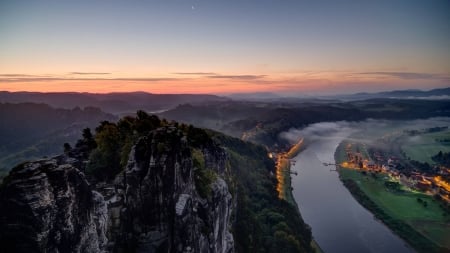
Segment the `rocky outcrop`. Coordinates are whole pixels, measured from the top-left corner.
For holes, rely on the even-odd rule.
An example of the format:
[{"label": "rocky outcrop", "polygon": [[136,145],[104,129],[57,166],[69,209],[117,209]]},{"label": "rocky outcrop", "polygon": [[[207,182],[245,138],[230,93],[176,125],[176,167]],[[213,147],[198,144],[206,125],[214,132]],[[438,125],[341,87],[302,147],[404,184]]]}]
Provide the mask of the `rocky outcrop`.
[{"label": "rocky outcrop", "polygon": [[[195,188],[195,176],[193,164],[191,150],[185,137],[175,128],[162,128],[153,132],[148,136],[140,139],[131,152],[126,170],[123,176],[115,180],[124,182],[112,198],[119,201],[111,203],[121,209],[122,223],[118,231],[117,247],[127,251],[132,250],[139,252],[231,252],[233,248],[233,241],[229,230],[230,226],[231,198],[227,185],[221,177],[217,177],[216,181],[211,185],[211,196],[205,199],[201,198]],[[218,151],[211,155],[217,160],[211,164],[225,166],[223,152]],[[214,170],[218,173],[225,168],[210,167],[205,169]],[[211,150],[205,149],[204,153],[210,154]],[[123,235],[127,235],[124,239]]]},{"label": "rocky outcrop", "polygon": [[[126,169],[118,175],[113,182],[90,184],[83,173],[75,166],[81,162],[63,156],[24,164],[15,168],[5,180],[0,190],[0,252],[219,252],[226,253],[234,251],[233,237],[230,231],[230,217],[234,203],[227,184],[224,179],[227,175],[227,157],[224,150],[215,146],[198,148],[203,156],[204,164],[202,169],[193,165],[192,148],[183,134],[176,127],[165,127],[153,131],[147,136],[141,137],[131,151]],[[206,196],[201,196],[196,188],[196,172],[200,169],[209,170],[213,176]]]},{"label": "rocky outcrop", "polygon": [[106,229],[105,224],[107,216],[107,210],[102,196],[92,190],[82,173],[69,164],[60,164],[57,159],[48,159],[24,164],[15,168],[5,180],[0,192],[0,252],[101,252],[106,244]]}]

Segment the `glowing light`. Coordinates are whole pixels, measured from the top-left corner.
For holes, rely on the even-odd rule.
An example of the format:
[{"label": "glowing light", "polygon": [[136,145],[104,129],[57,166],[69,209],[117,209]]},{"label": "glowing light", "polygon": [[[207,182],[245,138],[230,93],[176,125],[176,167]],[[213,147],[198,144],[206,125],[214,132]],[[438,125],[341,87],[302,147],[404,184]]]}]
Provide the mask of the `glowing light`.
[{"label": "glowing light", "polygon": [[443,181],[441,176],[437,176],[435,177],[434,178],[434,179],[437,185],[444,188],[446,191],[450,191],[450,184],[444,180]]},{"label": "glowing light", "polygon": [[285,199],[286,195],[285,189],[286,179],[287,181],[286,175],[289,175],[290,169],[290,163],[289,159],[292,159],[300,150],[302,146],[303,142],[303,137],[302,139],[301,139],[294,145],[293,145],[287,153],[279,153],[277,156],[276,171],[277,185],[278,197],[281,199]]}]

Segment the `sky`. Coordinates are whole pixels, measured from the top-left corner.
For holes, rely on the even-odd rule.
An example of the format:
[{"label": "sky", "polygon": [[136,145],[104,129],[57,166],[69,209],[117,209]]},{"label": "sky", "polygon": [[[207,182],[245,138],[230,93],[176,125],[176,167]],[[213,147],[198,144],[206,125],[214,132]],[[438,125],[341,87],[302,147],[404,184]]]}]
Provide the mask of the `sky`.
[{"label": "sky", "polygon": [[163,0],[159,1],[141,0],[76,0],[0,0],[0,90],[17,91],[69,91],[101,93],[131,91],[143,91],[155,93],[205,93],[270,92],[307,95],[381,91],[399,89],[430,89],[450,86],[450,0],[342,1],[318,1],[212,0]]}]

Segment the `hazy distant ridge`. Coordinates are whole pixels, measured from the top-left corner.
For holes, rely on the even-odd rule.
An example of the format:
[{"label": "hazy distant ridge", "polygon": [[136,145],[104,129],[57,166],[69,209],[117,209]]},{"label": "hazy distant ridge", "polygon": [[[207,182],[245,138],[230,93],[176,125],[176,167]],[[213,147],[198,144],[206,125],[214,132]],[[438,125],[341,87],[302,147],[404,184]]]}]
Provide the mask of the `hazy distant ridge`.
[{"label": "hazy distant ridge", "polygon": [[53,107],[71,109],[78,106],[81,107],[89,106],[98,107],[107,112],[114,113],[119,113],[134,112],[140,109],[150,111],[155,111],[163,109],[169,109],[180,104],[189,103],[194,104],[208,102],[216,102],[225,101],[229,99],[213,95],[193,94],[154,94],[143,92],[115,93],[100,94],[90,93],[76,93],[72,92],[56,93],[26,92],[14,92],[0,91],[0,102],[15,103],[31,102],[36,103],[45,103]]},{"label": "hazy distant ridge", "polygon": [[448,88],[433,89],[431,90],[425,91],[413,89],[405,90],[399,90],[389,91],[374,93],[358,93],[338,96],[339,98],[348,99],[359,99],[382,98],[422,98],[441,97],[450,96],[450,87]]},{"label": "hazy distant ridge", "polygon": [[235,100],[258,101],[275,102],[273,101],[296,102],[303,102],[308,101],[317,102],[327,100],[330,102],[337,99],[344,100],[359,100],[377,98],[411,98],[415,99],[419,98],[426,99],[450,99],[450,87],[448,88],[442,88],[425,91],[416,89],[400,90],[387,91],[372,93],[363,92],[359,93],[347,94],[340,95],[312,96],[305,94],[280,94],[272,92],[262,92],[240,93],[234,93],[226,96]]}]

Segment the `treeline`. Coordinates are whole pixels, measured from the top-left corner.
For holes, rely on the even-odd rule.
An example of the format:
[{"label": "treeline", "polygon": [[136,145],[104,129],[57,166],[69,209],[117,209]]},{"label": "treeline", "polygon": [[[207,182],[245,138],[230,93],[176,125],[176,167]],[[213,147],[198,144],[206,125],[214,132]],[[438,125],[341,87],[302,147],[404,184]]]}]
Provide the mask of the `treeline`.
[{"label": "treeline", "polygon": [[76,107],[72,109],[57,109],[45,104],[25,103],[20,104],[0,103],[0,118],[3,119],[0,125],[0,138],[2,141],[1,146],[5,146],[9,150],[16,148],[15,143],[27,142],[29,140],[35,140],[55,130],[67,127],[77,122],[90,123],[95,122],[95,124],[102,120],[112,120],[116,117],[103,112],[100,109],[92,107],[87,107],[83,109]]},{"label": "treeline", "polygon": [[[171,127],[180,131],[184,134],[191,148],[194,167],[199,168],[194,172],[196,189],[203,198],[209,195],[208,186],[215,178],[215,174],[205,170],[205,162],[201,152],[202,147],[215,148],[222,147],[226,150],[228,157],[228,167],[232,175],[225,178],[229,186],[230,191],[237,202],[237,207],[233,214],[232,220],[234,221],[232,231],[237,252],[311,252],[311,230],[303,221],[296,207],[278,198],[276,188],[275,167],[273,161],[268,158],[266,149],[261,146],[245,142],[213,131],[196,128],[191,125],[181,124],[160,119],[153,115],[149,115],[142,111],[138,111],[136,117],[124,117],[116,123],[104,121],[95,130],[95,134],[91,134],[89,129],[83,130],[83,136],[73,148],[65,144],[66,155],[89,159],[86,169],[86,173],[98,181],[109,181],[125,168],[130,150],[139,137],[146,135],[151,131],[164,126]],[[158,150],[163,151],[165,147],[157,145]]]},{"label": "treeline", "polygon": [[82,129],[88,127],[95,127],[100,121],[105,120],[113,121],[117,117],[106,113],[97,108],[91,107],[87,107],[83,109],[76,107],[72,109],[58,109],[45,104],[25,103],[16,104],[8,103],[0,103],[0,171],[7,171],[14,166],[22,162],[39,158],[45,156],[50,156],[55,155],[61,152],[61,143],[68,142],[73,143],[79,138],[79,134]]},{"label": "treeline", "polygon": [[169,122],[154,115],[149,115],[143,111],[138,111],[136,117],[130,116],[123,117],[116,123],[108,121],[103,121],[95,129],[94,136],[89,129],[83,129],[83,138],[79,140],[73,149],[68,143],[64,143],[64,151],[70,156],[88,160],[88,164],[85,168],[87,174],[92,176],[99,181],[111,181],[120,172],[125,169],[131,148],[140,137],[145,136],[151,131],[163,126],[171,126],[183,132],[192,147],[199,147],[203,145],[211,145],[212,140],[204,130],[196,128],[191,125],[179,124],[176,122]]},{"label": "treeline", "polygon": [[149,115],[142,111],[138,111],[136,117],[127,116],[121,119],[116,123],[108,121],[103,121],[95,129],[95,135],[92,134],[89,128],[83,129],[83,138],[78,141],[73,149],[68,142],[64,144],[64,151],[68,156],[78,158],[82,160],[88,160],[87,166],[81,168],[89,175],[93,176],[97,181],[108,181],[113,179],[118,173],[124,169],[132,146],[139,136],[142,136],[162,125],[161,121],[158,117]]},{"label": "treeline", "polygon": [[311,231],[308,225],[304,223],[296,207],[283,200],[279,199],[276,189],[275,167],[273,161],[268,158],[266,149],[261,146],[242,141],[238,139],[225,136],[221,134],[215,134],[213,137],[216,142],[225,147],[229,155],[230,166],[233,174],[232,180],[229,184],[234,184],[237,188],[235,195],[237,198],[237,209],[235,213],[235,217],[236,221],[233,228],[234,238],[237,252],[311,252]]},{"label": "treeline", "polygon": [[404,99],[370,99],[361,101],[325,103],[316,102],[306,103],[270,103],[230,101],[209,105],[201,105],[193,106],[185,105],[163,113],[167,117],[176,120],[180,120],[194,124],[239,136],[246,130],[254,133],[250,141],[268,146],[290,144],[285,141],[279,139],[279,133],[294,128],[300,128],[316,122],[348,120],[346,121],[360,121],[370,118],[379,119],[407,120],[443,116],[448,116],[450,111],[450,101],[433,101]]},{"label": "treeline", "polygon": [[404,133],[410,136],[418,135],[419,134],[434,133],[446,130],[449,127],[445,126],[443,127],[435,127],[419,130],[404,130]]},{"label": "treeline", "polygon": [[441,151],[440,151],[435,155],[430,158],[438,165],[430,165],[429,163],[425,162],[421,162],[414,160],[409,160],[409,162],[413,167],[415,169],[423,173],[432,174],[439,172],[439,166],[450,167],[450,152],[445,153]]},{"label": "treeline", "polygon": [[[350,102],[346,103],[338,103],[327,105],[313,104],[309,106],[294,108],[277,108],[264,113],[256,118],[264,127],[265,131],[261,131],[254,141],[260,143],[270,146],[284,142],[279,139],[279,133],[293,128],[300,128],[310,124],[320,122],[345,120],[348,121],[361,121],[369,118],[376,119],[384,119],[405,120],[443,116],[448,116],[450,109],[450,102],[446,101],[431,101],[411,100],[389,99],[370,99],[370,100]],[[430,129],[427,131],[440,131],[443,129]],[[388,108],[385,110],[380,110],[380,108]],[[242,125],[245,122],[238,122]],[[389,108],[395,108],[390,111]],[[249,118],[250,121],[254,119]]]},{"label": "treeline", "polygon": [[432,160],[441,165],[446,167],[450,167],[450,152],[442,153],[444,152],[440,151],[436,155],[432,157]]}]

